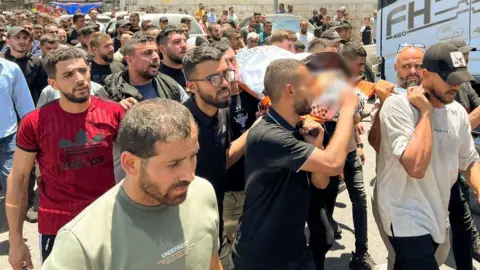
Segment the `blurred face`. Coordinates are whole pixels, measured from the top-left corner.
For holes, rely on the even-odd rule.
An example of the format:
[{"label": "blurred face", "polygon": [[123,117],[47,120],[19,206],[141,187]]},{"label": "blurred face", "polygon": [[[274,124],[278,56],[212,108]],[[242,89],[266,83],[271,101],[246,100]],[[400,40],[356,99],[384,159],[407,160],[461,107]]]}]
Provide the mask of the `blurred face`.
[{"label": "blurred face", "polygon": [[28,34],[24,32],[20,32],[18,35],[10,37],[7,41],[11,48],[13,50],[20,53],[25,53],[28,49],[30,38]]},{"label": "blurred face", "polygon": [[84,27],[85,25],[85,18],[83,17],[79,17],[76,22],[77,30],[79,30],[79,29]]},{"label": "blurred face", "polygon": [[162,30],[168,25],[168,21],[163,21],[162,23],[161,21],[159,25]]},{"label": "blurred face", "polygon": [[135,72],[142,77],[146,79],[153,79],[158,74],[158,70],[160,63],[160,58],[158,53],[156,44],[153,42],[148,42],[146,43],[137,45],[136,50],[130,55],[125,56],[126,61],[127,60],[129,71]]},{"label": "blurred face", "polygon": [[232,37],[229,40],[231,44],[232,48],[232,49],[237,50],[241,48],[242,46],[242,38],[240,34],[236,34]]},{"label": "blurred face", "polygon": [[449,104],[453,102],[460,88],[460,85],[451,85],[442,79],[438,73],[430,72],[424,68],[424,78],[422,82],[422,86],[430,91],[431,94],[438,100],[444,104]]},{"label": "blurred face", "polygon": [[220,32],[220,25],[215,25],[211,27],[211,34],[210,32],[211,38],[212,36],[215,40],[219,40],[221,39]]},{"label": "blurred face", "polygon": [[293,6],[291,5],[288,6],[288,11],[291,12],[293,12]]},{"label": "blurred face", "polygon": [[57,26],[51,25],[53,26],[45,27],[44,29],[44,33],[46,34],[50,33],[54,34],[58,36],[59,30]]},{"label": "blurred face", "polygon": [[99,48],[92,48],[93,53],[94,51],[95,56],[99,56],[102,60],[110,64],[113,60],[114,54],[114,46],[112,38],[108,38],[101,41],[98,47]]},{"label": "blurred face", "polygon": [[340,31],[340,28],[337,32],[341,38],[341,39],[346,41],[350,41],[352,36],[352,30],[351,28],[347,28],[345,29],[341,29]]},{"label": "blurred face", "polygon": [[192,21],[188,20],[184,22],[186,23],[185,24],[188,26],[188,30],[192,29],[191,28],[191,22]]},{"label": "blurred face", "polygon": [[370,26],[370,20],[371,19],[367,18],[365,20],[364,18],[364,23],[366,26]]},{"label": "blurred face", "polygon": [[224,21],[226,23],[228,20],[228,16],[224,14],[223,13],[221,18],[223,23]]},{"label": "blurred face", "polygon": [[347,62],[352,72],[355,76],[360,76],[365,70],[366,57],[356,57],[356,59],[347,59]]},{"label": "blurred face", "polygon": [[272,30],[272,26],[273,27],[271,23],[267,23],[269,24],[264,24],[264,32],[268,34],[271,34]]},{"label": "blurred face", "polygon": [[343,13],[341,11],[337,11],[336,14],[337,18],[343,18]]},{"label": "blurred face", "polygon": [[65,44],[67,40],[67,32],[63,29],[60,28],[58,32],[58,36],[59,38],[60,44]]},{"label": "blurred face", "polygon": [[239,65],[237,60],[236,59],[236,55],[234,50],[230,48],[230,49],[227,50],[224,55],[225,61],[227,62],[228,68],[236,70],[235,71],[237,75],[239,71]]},{"label": "blurred face", "polygon": [[408,48],[403,50],[397,55],[397,59],[394,65],[398,85],[405,89],[411,86],[418,86],[422,83],[423,75],[422,60],[423,62],[424,53],[422,50],[415,48]]},{"label": "blurred face", "polygon": [[469,59],[469,52],[463,54],[466,62],[468,65]]},{"label": "blurred face", "polygon": [[122,26],[118,28],[119,33],[121,36],[124,32],[129,30],[129,26],[127,24],[126,26]]},{"label": "blurred face", "polygon": [[282,10],[283,12],[284,8],[284,5],[282,4],[280,5],[279,6],[279,10]]},{"label": "blurred face", "polygon": [[277,46],[293,53],[296,53],[295,46],[295,42],[290,40],[283,40],[282,42],[278,42],[271,44]]},{"label": "blurred face", "polygon": [[132,35],[128,34],[122,34],[121,38],[120,42],[121,40],[121,45],[122,47],[126,45],[124,44],[126,44],[132,39]]},{"label": "blurred face", "polygon": [[229,10],[232,15],[234,12],[234,8],[230,8]]},{"label": "blurred face", "polygon": [[93,10],[89,12],[90,19],[96,21],[97,19],[98,12],[97,10]]},{"label": "blurred face", "polygon": [[18,21],[23,20],[27,18],[26,15],[27,14],[22,14],[24,13],[15,15],[16,20]]},{"label": "blurred face", "polygon": [[135,16],[130,16],[130,23],[131,23],[133,27],[138,27],[139,21],[137,17]]},{"label": "blurred face", "polygon": [[300,24],[301,33],[303,34],[307,34],[308,26],[308,22],[306,21],[302,21]]},{"label": "blurred face", "polygon": [[300,80],[299,78],[300,85],[297,87],[293,85],[287,85],[287,87],[290,87],[294,95],[293,100],[293,106],[296,114],[301,116],[302,115],[307,115],[311,113],[312,109],[312,104],[315,98],[314,92],[311,89],[313,81],[313,77],[312,76],[306,67],[302,66],[297,69]]},{"label": "blurred face", "polygon": [[331,18],[329,16],[325,16],[323,20],[324,22],[324,24],[329,24],[331,22]]},{"label": "blurred face", "polygon": [[56,74],[54,79],[50,78],[48,79],[48,83],[55,89],[60,91],[62,97],[73,103],[84,103],[88,101],[90,96],[90,71],[87,64],[83,58],[77,58],[64,61],[59,61],[56,65]]},{"label": "blurred face", "polygon": [[253,17],[255,18],[254,19],[255,25],[259,24],[261,21],[261,15],[257,15]]},{"label": "blurred face", "polygon": [[172,33],[169,36],[167,46],[161,45],[160,46],[161,51],[163,55],[167,57],[173,62],[177,64],[182,64],[182,61],[187,51],[187,43],[186,45],[187,40],[184,34]]},{"label": "blurred face", "polygon": [[163,205],[174,206],[181,204],[186,200],[189,186],[191,182],[195,179],[195,172],[197,161],[197,154],[199,150],[197,129],[192,122],[192,135],[184,140],[177,139],[164,143],[156,143],[155,146],[157,155],[149,158],[142,162],[141,158],[137,157],[130,153],[126,152],[122,153],[122,160],[133,157],[139,166],[138,181],[138,189],[143,193],[145,198],[148,198],[151,202]]},{"label": "blurred face", "polygon": [[40,46],[42,53],[43,57],[53,50],[57,49],[59,47],[59,43],[58,42],[50,43],[46,42],[42,45],[40,45]]},{"label": "blurred face", "polygon": [[247,42],[247,46],[248,48],[252,48],[258,46],[259,39],[248,39]]},{"label": "blurred face", "polygon": [[33,24],[29,23],[21,25],[20,26],[25,29],[31,34],[33,33]]},{"label": "blurred face", "polygon": [[[218,108],[226,108],[230,105],[231,101],[230,90],[230,83],[223,78],[222,79],[222,83],[218,86],[213,86],[209,80],[197,81],[188,83],[193,87],[189,87],[193,93],[199,96],[202,101],[211,106]],[[227,62],[224,57],[219,61],[206,61],[202,63],[197,65],[195,69],[195,75],[194,79],[203,79],[213,75],[222,75],[229,69]]]}]

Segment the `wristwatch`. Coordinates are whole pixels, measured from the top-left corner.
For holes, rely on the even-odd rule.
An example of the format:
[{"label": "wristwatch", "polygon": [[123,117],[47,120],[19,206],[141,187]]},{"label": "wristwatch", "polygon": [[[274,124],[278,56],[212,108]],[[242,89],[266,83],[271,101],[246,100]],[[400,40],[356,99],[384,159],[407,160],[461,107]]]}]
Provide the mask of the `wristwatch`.
[{"label": "wristwatch", "polygon": [[362,148],[362,150],[364,146],[363,143],[359,143],[358,145],[357,143],[357,148]]}]

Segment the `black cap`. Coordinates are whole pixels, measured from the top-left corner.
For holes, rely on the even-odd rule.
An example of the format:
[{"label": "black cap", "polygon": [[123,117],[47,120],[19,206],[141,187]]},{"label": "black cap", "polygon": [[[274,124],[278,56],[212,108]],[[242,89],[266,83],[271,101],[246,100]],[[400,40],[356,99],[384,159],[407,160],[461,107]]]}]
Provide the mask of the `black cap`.
[{"label": "black cap", "polygon": [[346,21],[342,21],[340,24],[339,28],[347,29],[351,29],[352,28],[351,24]]},{"label": "black cap", "polygon": [[123,27],[129,25],[127,26],[131,26],[130,22],[129,22],[126,20],[125,20],[121,19],[123,20],[119,20],[116,22],[116,26],[117,28],[119,27]]},{"label": "black cap", "polygon": [[86,36],[88,36],[96,32],[98,32],[97,29],[99,28],[95,25],[88,25],[80,29],[80,31],[81,35]]},{"label": "black cap", "polygon": [[452,44],[445,42],[439,42],[428,48],[424,56],[423,63],[423,67],[429,71],[432,72],[438,73],[442,79],[452,86],[460,85],[466,82],[475,81],[472,75],[467,70],[467,65],[462,52],[461,52]]},{"label": "black cap", "polygon": [[303,62],[306,66],[311,72],[318,72],[330,70],[335,69],[340,70],[344,72],[346,76],[351,77],[352,73],[344,59],[337,53],[328,51],[329,52],[321,52],[312,54],[303,60]]},{"label": "black cap", "polygon": [[446,41],[454,46],[459,49],[458,50],[464,54],[465,54],[471,51],[475,51],[478,50],[474,47],[469,46],[464,40],[460,39],[453,39]]},{"label": "black cap", "polygon": [[321,38],[325,38],[331,40],[335,40],[340,41],[342,40],[340,36],[336,31],[336,29],[332,28],[330,28],[323,32],[320,36]]},{"label": "black cap", "polygon": [[335,20],[331,21],[328,25],[328,29],[336,29],[341,27],[341,22]]},{"label": "black cap", "polygon": [[168,18],[166,16],[162,16],[161,18],[160,16],[159,22],[167,22],[168,24]]},{"label": "black cap", "polygon": [[9,38],[13,36],[17,36],[19,33],[23,32],[30,36],[30,34],[25,28],[18,26],[13,26],[15,27],[11,27],[9,31],[7,33],[7,38]]}]

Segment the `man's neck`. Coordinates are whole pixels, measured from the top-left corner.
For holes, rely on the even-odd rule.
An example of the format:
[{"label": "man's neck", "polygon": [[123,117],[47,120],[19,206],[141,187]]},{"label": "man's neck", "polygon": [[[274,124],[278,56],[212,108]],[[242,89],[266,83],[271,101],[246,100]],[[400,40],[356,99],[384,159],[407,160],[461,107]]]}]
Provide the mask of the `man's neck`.
[{"label": "man's neck", "polygon": [[197,106],[202,112],[211,117],[212,117],[218,112],[218,108],[215,107],[208,104],[204,102],[198,94],[197,94],[195,95],[194,96],[194,101]]},{"label": "man's neck", "polygon": [[88,108],[90,105],[91,101],[90,97],[87,102],[81,103],[74,103],[65,98],[62,94],[61,97],[59,100],[59,104],[62,109],[67,112],[73,114],[85,112]]},{"label": "man's neck", "polygon": [[289,125],[295,128],[299,121],[301,120],[299,115],[295,113],[292,109],[290,109],[285,106],[280,106],[280,104],[270,106],[289,124]]},{"label": "man's neck", "polygon": [[432,105],[433,108],[443,108],[445,107],[445,103],[444,103],[438,99],[431,93],[429,95],[429,100]]},{"label": "man's neck", "polygon": [[146,79],[135,72],[129,69],[129,74],[128,72],[129,78],[129,84],[133,86],[140,86],[145,85],[152,82],[153,79]]},{"label": "man's neck", "polygon": [[306,35],[304,36],[308,35],[308,32],[302,33],[304,32],[300,32],[301,35]]},{"label": "man's neck", "polygon": [[165,57],[164,55],[163,64],[164,65],[171,68],[178,69],[182,69],[182,64],[179,64],[174,62],[167,56]]},{"label": "man's neck", "polygon": [[100,57],[95,56],[93,60],[97,65],[103,65],[105,66],[110,64],[105,61]]},{"label": "man's neck", "polygon": [[26,53],[27,52],[19,52],[15,50],[11,49],[10,50],[10,55],[16,59],[19,59],[25,57]]}]

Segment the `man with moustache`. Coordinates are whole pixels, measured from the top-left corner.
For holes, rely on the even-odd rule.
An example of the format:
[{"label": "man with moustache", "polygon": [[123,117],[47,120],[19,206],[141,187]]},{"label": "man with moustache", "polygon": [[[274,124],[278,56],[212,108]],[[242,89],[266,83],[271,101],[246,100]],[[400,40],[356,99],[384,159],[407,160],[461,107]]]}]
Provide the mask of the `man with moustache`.
[{"label": "man with moustache", "polygon": [[94,55],[91,65],[91,80],[103,86],[105,84],[104,81],[107,76],[114,73],[121,72],[125,70],[125,68],[120,62],[114,61],[114,49],[113,42],[110,36],[106,34],[100,33],[96,33],[91,36],[90,41],[90,46]]},{"label": "man with moustache", "polygon": [[40,39],[40,48],[42,52],[42,56],[41,57],[43,58],[50,52],[58,48],[59,46],[59,40],[57,36],[53,34],[44,34]]},{"label": "man with moustache", "polygon": [[159,72],[160,60],[155,39],[149,36],[142,35],[133,38],[124,46],[124,58],[128,65],[127,70],[123,72],[114,73],[106,77],[104,87],[96,94],[121,103],[124,108],[129,109],[136,102],[160,97],[174,100],[182,102],[188,99],[188,96],[183,88],[179,84],[169,77]]},{"label": "man with moustache", "polygon": [[88,64],[84,56],[74,48],[60,48],[48,54],[44,60],[46,70],[49,76],[48,83],[61,93],[61,97],[28,114],[22,119],[17,135],[17,146],[12,171],[8,178],[8,186],[5,205],[9,228],[9,261],[13,269],[33,268],[29,249],[23,239],[23,217],[26,210],[26,198],[29,175],[36,161],[42,174],[39,183],[39,235],[40,253],[43,261],[48,257],[54,245],[57,232],[92,202],[115,185],[113,162],[113,142],[117,136],[120,123],[125,111],[119,104],[90,96],[90,76]]},{"label": "man with moustache", "polygon": [[207,28],[208,39],[210,43],[218,41],[220,41],[221,37],[220,30],[220,25],[216,23],[211,23],[213,24],[209,24]]},{"label": "man with moustache", "polygon": [[170,77],[178,83],[184,88],[186,87],[186,82],[184,73],[182,67],[182,61],[187,51],[187,38],[186,38],[183,30],[173,27],[168,27],[161,32],[156,38],[159,50],[163,56],[163,61],[160,67],[159,71],[164,74]]},{"label": "man with moustache", "polygon": [[223,53],[218,49],[208,46],[199,46],[188,51],[183,60],[183,67],[187,81],[187,86],[193,94],[184,104],[192,113],[199,128],[199,140],[200,150],[197,156],[198,164],[195,175],[205,178],[213,185],[216,195],[220,219],[220,227],[219,234],[221,246],[220,250],[222,262],[226,267],[230,264],[229,259],[221,255],[229,253],[228,240],[224,237],[223,222],[223,203],[227,178],[227,169],[237,162],[243,155],[248,130],[233,142],[230,138],[230,124],[229,107],[231,103],[230,87],[235,78],[235,71],[233,66],[228,63]]},{"label": "man with moustache", "polygon": [[[467,72],[465,60],[462,53],[453,45],[441,42],[432,46],[426,51],[422,64],[423,79],[421,87],[409,87],[407,95],[394,95],[385,99],[379,115],[380,123],[380,133],[379,154],[377,168],[377,183],[378,207],[383,227],[396,254],[395,269],[439,269],[435,256],[435,251],[445,240],[445,235],[447,212],[447,204],[454,192],[450,189],[457,181],[458,171],[462,172],[476,195],[480,188],[480,172],[479,157],[470,134],[470,125],[466,111],[457,102],[453,102],[461,84],[475,79]],[[471,241],[464,242],[463,248],[470,247]],[[448,208],[451,212],[452,200]],[[449,219],[454,222],[463,222]]]},{"label": "man with moustache", "polygon": [[[323,190],[328,183],[328,176],[340,174],[346,159],[348,143],[350,139],[353,120],[358,104],[358,98],[346,83],[340,97],[341,111],[336,130],[327,147],[323,150],[323,129],[320,124],[309,119],[302,122],[300,116],[311,114],[313,101],[319,97],[336,75],[329,73],[323,74],[316,81],[302,61],[291,59],[280,59],[272,62],[267,68],[264,81],[265,93],[271,99],[271,106],[262,120],[255,126],[250,129],[247,140],[245,163],[246,187],[246,198],[237,233],[233,256],[236,269],[301,269],[316,270],[316,263],[306,242],[304,231],[309,209],[310,184]],[[313,130],[318,130],[317,136],[311,135]],[[337,63],[342,59],[335,53]]]},{"label": "man with moustache", "polygon": [[[140,103],[127,112],[123,120],[118,139],[122,154],[122,166],[126,173],[126,179],[106,193],[68,224],[58,233],[53,251],[43,267],[47,269],[83,268],[86,264],[95,269],[205,269],[218,270],[222,269],[218,254],[218,240],[219,220],[214,190],[209,182],[195,175],[196,157],[199,150],[198,137],[198,129],[192,115],[187,108],[175,101],[163,99],[154,99]],[[100,237],[91,238],[92,234]],[[133,228],[132,221],[136,224]]]}]

